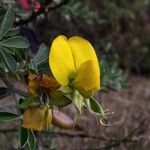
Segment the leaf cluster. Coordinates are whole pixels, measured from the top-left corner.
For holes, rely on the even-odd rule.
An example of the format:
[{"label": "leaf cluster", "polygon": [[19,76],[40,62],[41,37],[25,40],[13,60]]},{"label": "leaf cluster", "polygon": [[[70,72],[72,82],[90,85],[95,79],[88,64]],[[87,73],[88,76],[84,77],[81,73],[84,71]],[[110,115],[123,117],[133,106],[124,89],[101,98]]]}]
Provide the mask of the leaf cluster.
[{"label": "leaf cluster", "polygon": [[19,62],[23,60],[25,56],[26,48],[29,47],[29,42],[23,37],[19,35],[19,30],[17,29],[13,29],[12,24],[13,26],[14,17],[14,13],[12,8],[10,6],[9,8],[5,14],[2,21],[0,28],[0,65],[1,73],[4,77],[5,74],[9,72],[13,74],[18,73],[18,71],[20,67],[18,63]]}]

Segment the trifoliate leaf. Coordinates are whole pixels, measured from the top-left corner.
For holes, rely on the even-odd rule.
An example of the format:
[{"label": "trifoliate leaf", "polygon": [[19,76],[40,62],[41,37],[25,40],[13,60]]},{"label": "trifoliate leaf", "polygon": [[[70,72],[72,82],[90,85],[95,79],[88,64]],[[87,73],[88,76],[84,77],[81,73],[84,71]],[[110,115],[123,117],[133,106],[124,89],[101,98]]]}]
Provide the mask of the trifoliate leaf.
[{"label": "trifoliate leaf", "polygon": [[14,19],[14,13],[12,8],[10,7],[7,11],[3,19],[2,23],[0,27],[0,39],[9,31],[13,23]]},{"label": "trifoliate leaf", "polygon": [[17,63],[13,57],[11,57],[13,56],[8,53],[4,51],[3,52],[0,48],[0,55],[1,57],[3,62],[9,71],[10,70],[12,72],[16,72],[17,70]]},{"label": "trifoliate leaf", "polygon": [[41,44],[37,53],[33,59],[34,62],[38,65],[43,63],[47,61],[45,60],[48,60],[49,53],[49,49],[48,48],[45,44]]},{"label": "trifoliate leaf", "polygon": [[21,36],[15,36],[11,38],[9,38],[0,42],[0,46],[2,46],[14,48],[25,48],[29,47],[29,43],[28,40]]}]

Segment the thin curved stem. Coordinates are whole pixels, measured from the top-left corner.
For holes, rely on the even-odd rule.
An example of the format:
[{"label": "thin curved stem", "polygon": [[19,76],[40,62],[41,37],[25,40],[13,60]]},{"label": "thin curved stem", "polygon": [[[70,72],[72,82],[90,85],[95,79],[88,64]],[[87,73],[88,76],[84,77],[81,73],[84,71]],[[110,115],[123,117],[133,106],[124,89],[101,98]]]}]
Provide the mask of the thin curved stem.
[{"label": "thin curved stem", "polygon": [[[46,10],[46,6],[52,3],[54,1],[52,0],[46,0],[45,3],[44,2],[42,6],[37,12],[33,12],[31,16],[30,17],[26,19],[22,19],[16,22],[14,22],[14,26],[17,27],[18,26],[27,24],[32,21],[36,19],[37,17],[38,16],[42,14],[43,12],[44,14]],[[48,8],[48,11],[51,11],[56,9],[62,6],[63,5],[64,5],[70,1],[68,0],[64,0],[58,4],[54,6],[50,6],[52,7]]]}]

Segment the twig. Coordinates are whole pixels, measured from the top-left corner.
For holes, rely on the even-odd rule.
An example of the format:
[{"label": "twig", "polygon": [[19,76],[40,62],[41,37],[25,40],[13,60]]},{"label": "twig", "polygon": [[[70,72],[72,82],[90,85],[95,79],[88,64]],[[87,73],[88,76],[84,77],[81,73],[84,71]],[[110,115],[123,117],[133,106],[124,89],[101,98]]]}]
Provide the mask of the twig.
[{"label": "twig", "polygon": [[[70,133],[72,132],[67,133],[69,132],[52,131],[48,131],[48,133],[49,133],[55,137],[60,136],[64,136],[72,138],[80,137],[81,138],[89,138],[98,140],[103,141],[105,141],[109,143],[111,142],[113,144],[107,145],[108,146],[97,148],[100,149],[109,149],[109,148],[117,146],[121,144],[121,143],[132,142],[136,140],[132,139],[133,135],[139,130],[144,123],[144,120],[143,122],[129,132],[129,134],[121,139],[109,139],[104,137],[100,137],[92,135],[89,135],[82,132],[74,132]],[[0,133],[13,132],[17,132],[17,129],[15,128],[11,128],[13,129],[2,129],[1,128]],[[43,133],[47,133],[47,131],[43,131]]]},{"label": "twig", "polygon": [[[54,1],[52,0],[46,0],[45,3],[44,2],[42,6],[37,12],[33,12],[31,16],[28,18],[23,20],[23,19],[20,20],[16,22],[14,22],[14,26],[18,26],[26,24],[34,20],[35,19],[37,19],[35,18],[43,13],[45,13],[46,6],[52,3]],[[51,11],[56,9],[62,6],[63,5],[64,5],[70,1],[68,0],[63,0],[62,2],[57,5],[53,6],[48,9],[48,11]]]},{"label": "twig", "polygon": [[[65,136],[73,138],[79,137],[84,138],[90,138],[100,140],[101,140],[105,141],[110,140],[104,137],[99,137],[91,135],[88,135],[84,133],[79,132],[71,133],[56,131],[43,131],[43,133],[47,133],[47,132],[54,136],[54,137],[61,136]],[[13,132],[17,132],[18,130],[16,128],[12,128],[10,129],[0,129],[0,133]]]},{"label": "twig", "polygon": [[42,6],[37,12],[33,12],[31,16],[28,18],[23,20],[23,19],[20,20],[16,22],[14,22],[14,26],[18,26],[26,24],[30,22],[35,19],[35,18],[41,14],[45,11],[45,6],[51,3],[53,1],[51,0],[46,0],[45,3],[44,2]]},{"label": "twig", "polygon": [[59,136],[64,136],[72,138],[80,137],[81,138],[89,138],[103,141],[107,141],[108,139],[104,137],[100,137],[92,135],[90,135],[80,132],[71,133],[63,132],[59,132],[53,131],[55,132],[49,131],[50,134],[56,137]]}]

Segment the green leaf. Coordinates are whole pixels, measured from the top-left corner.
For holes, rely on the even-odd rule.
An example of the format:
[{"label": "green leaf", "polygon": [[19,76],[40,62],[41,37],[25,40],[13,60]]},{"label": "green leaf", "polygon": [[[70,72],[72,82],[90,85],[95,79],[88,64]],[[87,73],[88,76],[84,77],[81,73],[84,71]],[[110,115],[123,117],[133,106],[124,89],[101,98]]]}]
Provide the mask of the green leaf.
[{"label": "green leaf", "polygon": [[4,66],[2,66],[3,64],[1,62],[0,67],[0,77],[5,77],[6,76],[6,72],[4,70]]},{"label": "green leaf", "polygon": [[11,54],[12,55],[16,54],[15,53],[13,49],[2,46],[0,46],[0,49],[6,52]]},{"label": "green leaf", "polygon": [[4,51],[0,50],[1,57],[3,61],[3,62],[9,71],[10,70],[12,72],[16,72],[17,70],[17,64],[14,58],[8,53]]},{"label": "green leaf", "polygon": [[0,39],[9,31],[13,23],[14,19],[14,13],[12,8],[10,7],[7,11],[2,22],[0,29]]},{"label": "green leaf", "polygon": [[43,63],[47,61],[48,59],[49,54],[49,50],[47,46],[45,44],[41,44],[37,53],[33,59],[34,62],[38,65]]},{"label": "green leaf", "polygon": [[4,87],[0,87],[0,99],[2,99],[10,95],[11,94],[8,89]]},{"label": "green leaf", "polygon": [[19,135],[20,146],[21,148],[25,147],[26,143],[27,144],[29,136],[29,130],[25,128],[21,127],[20,127],[18,131]]},{"label": "green leaf", "polygon": [[37,75],[38,73],[38,68],[36,63],[32,60],[31,59],[30,65],[30,69],[32,69]]},{"label": "green leaf", "polygon": [[40,64],[38,67],[38,72],[41,73],[45,73],[49,74],[50,73],[50,69],[49,64],[47,61],[46,63]]},{"label": "green leaf", "polygon": [[25,57],[26,49],[14,49],[14,51],[16,55],[17,57],[18,55],[18,59],[23,60],[25,60]]},{"label": "green leaf", "polygon": [[58,89],[61,91],[66,94],[72,93],[74,91],[68,86],[62,86]]},{"label": "green leaf", "polygon": [[73,98],[73,102],[76,108],[79,112],[81,115],[82,107],[85,106],[84,99],[77,90],[76,92],[75,90]]},{"label": "green leaf", "polygon": [[6,37],[12,37],[18,34],[19,34],[20,30],[20,28],[13,28],[7,32],[5,36]]},{"label": "green leaf", "polygon": [[28,40],[21,36],[15,36],[11,38],[9,38],[0,42],[1,47],[2,46],[14,48],[25,48],[29,47],[29,43]]},{"label": "green leaf", "polygon": [[24,109],[26,109],[30,106],[38,106],[40,104],[38,100],[36,99],[38,98],[32,97],[26,97],[28,98],[24,99],[24,101],[23,101],[19,104],[19,108]]},{"label": "green leaf", "polygon": [[50,98],[49,103],[51,105],[55,105],[59,107],[60,108],[64,107],[70,104],[71,103],[73,102],[68,98],[65,96],[62,97],[58,98]]},{"label": "green leaf", "polygon": [[9,112],[0,112],[0,121],[8,121],[18,118],[19,116],[20,115]]},{"label": "green leaf", "polygon": [[100,115],[98,116],[104,117],[105,115],[104,111],[99,103],[92,97],[90,99],[86,99],[85,102],[90,112],[95,114],[96,115]]},{"label": "green leaf", "polygon": [[36,139],[34,134],[32,130],[29,130],[29,132],[28,145],[30,150],[35,150],[36,146]]}]

